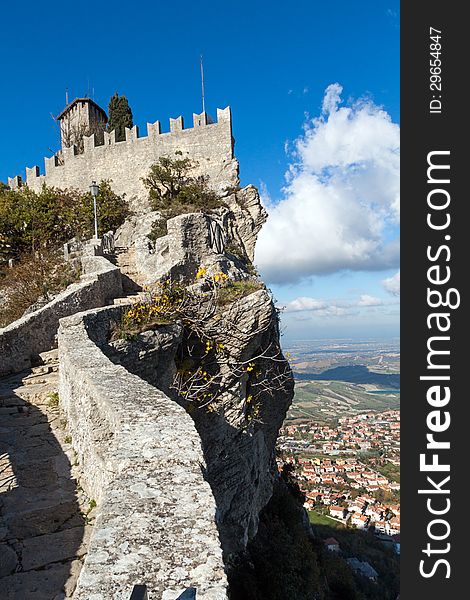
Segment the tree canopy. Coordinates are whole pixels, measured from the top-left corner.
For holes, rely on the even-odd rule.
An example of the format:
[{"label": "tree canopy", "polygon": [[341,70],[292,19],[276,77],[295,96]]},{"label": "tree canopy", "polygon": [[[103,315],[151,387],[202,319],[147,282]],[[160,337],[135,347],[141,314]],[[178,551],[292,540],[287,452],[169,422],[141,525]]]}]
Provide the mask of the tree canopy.
[{"label": "tree canopy", "polygon": [[108,107],[108,131],[110,132],[116,129],[116,141],[125,141],[125,128],[133,128],[133,115],[126,96],[119,96],[117,92],[110,99]]}]

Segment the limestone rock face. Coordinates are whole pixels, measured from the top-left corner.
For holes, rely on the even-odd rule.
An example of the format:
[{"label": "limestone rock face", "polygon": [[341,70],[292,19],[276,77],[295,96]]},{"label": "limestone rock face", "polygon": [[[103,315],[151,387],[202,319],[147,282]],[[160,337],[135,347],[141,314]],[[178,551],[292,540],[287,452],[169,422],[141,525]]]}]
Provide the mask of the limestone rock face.
[{"label": "limestone rock face", "polygon": [[130,372],[136,374],[162,391],[169,395],[176,369],[175,364],[175,356],[182,337],[182,328],[180,324],[162,325],[155,331],[146,331],[137,335],[135,341],[120,339],[110,342],[109,346],[108,355],[116,364],[121,364]]},{"label": "limestone rock face", "polygon": [[261,203],[258,191],[253,185],[248,185],[225,199],[230,208],[225,220],[225,225],[230,234],[231,238],[240,242],[243,246],[249,260],[253,262],[256,241],[258,234],[266,220],[268,215]]},{"label": "limestone rock face", "polygon": [[[279,343],[279,333],[275,309],[267,292],[260,290],[241,299],[228,309],[226,316],[227,333],[219,338],[238,364],[246,365],[255,364],[257,379],[252,378],[253,371],[246,371],[241,377],[234,377],[232,366],[221,361],[220,370],[222,377],[221,386],[224,391],[215,404],[216,411],[195,410],[190,412],[194,420],[202,441],[207,467],[207,478],[212,488],[218,508],[219,532],[226,557],[244,550],[248,541],[257,533],[259,514],[271,497],[276,468],[274,450],[278,433],[293,396],[293,381],[289,366],[282,353]],[[256,404],[251,406],[247,399],[257,385]],[[235,322],[237,329],[236,337],[230,328]],[[250,419],[249,410],[257,413]]]}]

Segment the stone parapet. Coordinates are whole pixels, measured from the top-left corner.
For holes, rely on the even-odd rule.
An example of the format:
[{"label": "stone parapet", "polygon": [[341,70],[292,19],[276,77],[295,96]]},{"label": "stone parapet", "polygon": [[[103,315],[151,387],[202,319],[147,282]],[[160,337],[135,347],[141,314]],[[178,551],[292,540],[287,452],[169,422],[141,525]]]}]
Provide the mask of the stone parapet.
[{"label": "stone parapet", "polygon": [[128,600],[135,584],[146,584],[151,600],[176,600],[187,588],[197,588],[197,600],[226,600],[227,585],[218,533],[215,521],[216,504],[209,485],[204,478],[205,462],[198,433],[191,418],[186,411],[161,392],[124,368],[111,362],[102,351],[113,323],[120,315],[121,307],[108,307],[75,315],[61,320],[58,339],[59,343],[60,377],[59,396],[66,415],[73,446],[85,474],[82,484],[89,495],[98,502],[98,513],[88,553],[73,600]]}]

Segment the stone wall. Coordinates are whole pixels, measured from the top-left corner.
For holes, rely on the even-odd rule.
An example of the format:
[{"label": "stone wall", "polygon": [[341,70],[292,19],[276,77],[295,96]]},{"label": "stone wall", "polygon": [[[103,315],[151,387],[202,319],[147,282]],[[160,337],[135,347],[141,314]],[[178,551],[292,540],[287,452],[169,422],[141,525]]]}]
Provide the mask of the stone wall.
[{"label": "stone wall", "polygon": [[[184,157],[188,157],[198,165],[194,173],[208,175],[211,185],[216,189],[238,185],[238,163],[234,157],[230,107],[225,109],[217,109],[217,123],[209,123],[206,114],[194,115],[194,128],[185,129],[182,117],[170,120],[170,133],[161,133],[160,121],[147,125],[147,136],[140,138],[137,126],[126,130],[126,141],[115,142],[115,132],[104,133],[104,145],[97,145],[94,135],[84,138],[84,153],[76,154],[76,147],[64,148],[60,155],[45,159],[45,175],[40,175],[39,167],[26,168],[26,180],[28,187],[39,191],[43,183],[60,188],[74,188],[87,192],[92,181],[112,179],[111,186],[116,193],[125,194],[132,207],[136,210],[144,204],[148,194],[141,180],[160,156],[167,155],[174,156],[175,151],[181,151]],[[9,178],[8,184],[12,187],[16,187],[22,182],[17,178]]]},{"label": "stone wall", "polygon": [[197,600],[226,600],[226,578],[215,520],[216,504],[209,485],[204,478],[205,465],[200,440],[191,417],[164,394],[121,366],[113,364],[100,349],[105,344],[113,320],[119,317],[121,307],[109,307],[75,315],[61,320],[59,333],[60,384],[59,389],[60,401],[66,413],[73,444],[83,468],[85,491],[98,502],[98,514],[86,560],[74,596],[74,600],[128,600],[134,584],[147,584],[151,600],[176,600],[183,591],[191,587],[197,588]]},{"label": "stone wall", "polygon": [[42,352],[49,350],[54,346],[60,318],[88,309],[103,306],[122,294],[122,283],[120,270],[103,257],[97,256],[83,256],[82,261],[82,270],[83,274],[79,282],[71,285],[64,291],[43,307],[21,318],[0,330],[0,375],[21,371],[31,365],[31,358]]}]

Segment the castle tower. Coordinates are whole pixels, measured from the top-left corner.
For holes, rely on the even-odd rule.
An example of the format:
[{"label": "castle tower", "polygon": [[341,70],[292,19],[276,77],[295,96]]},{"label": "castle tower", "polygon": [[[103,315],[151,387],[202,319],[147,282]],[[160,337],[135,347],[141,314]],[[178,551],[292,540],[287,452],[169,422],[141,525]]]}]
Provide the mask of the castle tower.
[{"label": "castle tower", "polygon": [[103,133],[107,120],[106,112],[97,104],[89,98],[76,98],[61,112],[57,118],[60,128],[62,149],[70,147],[74,145],[78,147],[82,146],[83,137],[88,136],[94,133],[98,139],[103,137]]}]

